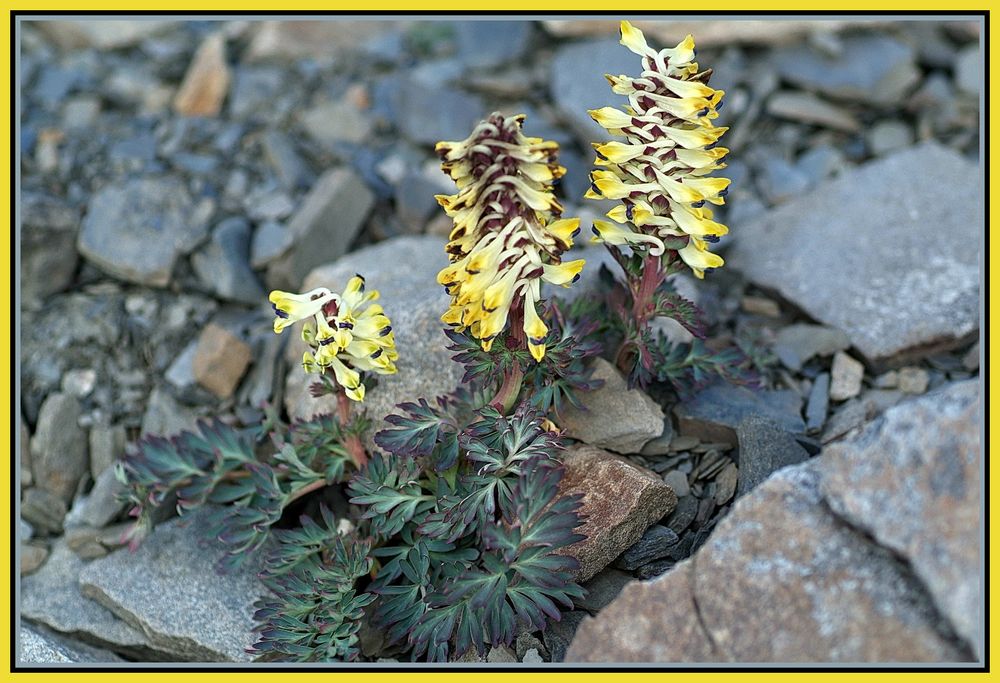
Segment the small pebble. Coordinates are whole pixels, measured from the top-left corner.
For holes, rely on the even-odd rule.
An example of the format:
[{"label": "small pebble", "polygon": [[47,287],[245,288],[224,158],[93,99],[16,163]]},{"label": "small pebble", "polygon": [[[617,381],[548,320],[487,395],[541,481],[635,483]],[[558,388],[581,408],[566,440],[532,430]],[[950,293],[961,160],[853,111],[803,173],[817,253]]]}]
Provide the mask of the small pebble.
[{"label": "small pebble", "polygon": [[980,365],[980,346],[977,341],[964,356],[962,360],[963,365],[968,371],[972,372],[978,370]]},{"label": "small pebble", "polygon": [[899,376],[898,372],[894,370],[890,370],[876,377],[873,383],[873,387],[881,389],[893,389],[899,387]]},{"label": "small pebble", "polygon": [[832,400],[841,401],[855,397],[860,393],[864,371],[864,365],[840,350],[834,356],[831,372],[831,385],[829,395]]},{"label": "small pebble", "polygon": [[544,661],[536,648],[529,648],[525,653],[522,659],[522,663],[543,663]]},{"label": "small pebble", "polygon": [[686,496],[690,493],[690,489],[687,477],[685,474],[677,470],[673,470],[664,477],[664,481],[673,489],[678,499]]},{"label": "small pebble", "polygon": [[916,367],[904,367],[898,371],[898,387],[904,394],[922,394],[926,392],[929,384],[930,378],[928,372],[922,368]]},{"label": "small pebble", "polygon": [[742,310],[747,313],[773,318],[778,318],[781,314],[779,305],[774,301],[765,297],[747,295],[742,298],[741,303]]}]

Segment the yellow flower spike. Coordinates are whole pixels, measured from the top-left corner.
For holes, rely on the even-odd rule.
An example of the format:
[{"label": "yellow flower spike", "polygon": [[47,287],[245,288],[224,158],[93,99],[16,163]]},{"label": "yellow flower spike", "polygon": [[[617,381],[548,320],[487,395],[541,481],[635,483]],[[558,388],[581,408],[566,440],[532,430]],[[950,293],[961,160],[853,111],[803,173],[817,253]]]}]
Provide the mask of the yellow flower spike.
[{"label": "yellow flower spike", "polygon": [[274,332],[279,334],[286,328],[299,321],[312,316],[321,310],[325,304],[336,299],[336,295],[326,288],[320,287],[303,294],[294,294],[278,290],[271,291],[269,298],[276,316],[273,325]]},{"label": "yellow flower spike", "polygon": [[628,21],[622,20],[620,23],[620,43],[639,56],[647,56],[653,53],[647,43],[641,30],[635,27]]}]

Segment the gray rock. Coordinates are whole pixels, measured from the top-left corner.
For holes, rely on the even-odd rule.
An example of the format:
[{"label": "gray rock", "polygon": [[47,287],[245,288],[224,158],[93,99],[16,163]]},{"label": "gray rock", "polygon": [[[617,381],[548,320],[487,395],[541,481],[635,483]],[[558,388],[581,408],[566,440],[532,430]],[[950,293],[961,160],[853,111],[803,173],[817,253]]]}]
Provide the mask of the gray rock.
[{"label": "gray rock", "polygon": [[337,259],[347,253],[351,243],[360,231],[364,220],[373,204],[374,198],[371,192],[353,171],[341,168],[328,171],[319,178],[286,228],[292,239],[292,247],[268,266],[268,285],[295,290],[311,270],[329,261]]},{"label": "gray rock", "polygon": [[453,23],[459,56],[469,67],[494,67],[519,58],[525,51],[529,44],[533,28],[531,23],[523,21],[501,21],[479,20],[477,21],[458,21]]},{"label": "gray rock", "polygon": [[20,665],[25,665],[29,668],[34,664],[50,665],[55,664],[103,664],[125,662],[120,657],[108,651],[90,647],[80,643],[73,643],[35,627],[22,623],[19,630],[17,660]]},{"label": "gray rock", "polygon": [[261,303],[266,298],[263,288],[249,265],[251,228],[243,218],[233,217],[220,222],[212,232],[211,240],[191,257],[192,267],[206,288],[220,298],[231,301],[253,305]]},{"label": "gray rock", "polygon": [[582,598],[574,598],[575,607],[595,614],[612,602],[626,584],[634,580],[632,574],[610,567],[603,570],[582,586],[586,592]]},{"label": "gray rock", "polygon": [[486,659],[488,663],[506,664],[518,662],[517,661],[515,654],[511,648],[504,646],[500,646],[498,647],[491,647]]},{"label": "gray rock", "polygon": [[70,526],[70,520],[74,517],[75,507],[67,517],[67,528],[64,538],[67,547],[82,560],[90,560],[106,556],[109,552],[100,541],[101,530],[85,526]]},{"label": "gray rock", "polygon": [[626,550],[615,562],[615,566],[622,570],[632,571],[652,561],[665,557],[669,554],[669,549],[679,542],[679,536],[670,528],[657,524],[646,530],[641,539]]},{"label": "gray rock", "polygon": [[852,440],[828,446],[823,454],[822,492],[833,510],[853,525],[872,535],[876,541],[906,558],[954,629],[972,646],[977,657],[982,657],[983,644],[980,626],[981,588],[979,580],[981,512],[980,487],[981,459],[980,426],[980,382],[966,380],[891,409]]},{"label": "gray rock", "polygon": [[[397,375],[377,376],[377,385],[368,391],[361,406],[368,417],[374,421],[371,434],[381,429],[384,416],[394,412],[395,404],[423,397],[430,399],[450,392],[456,387],[463,373],[462,366],[452,361],[440,317],[447,309],[449,298],[436,281],[436,275],[447,263],[443,239],[438,237],[406,237],[389,240],[351,253],[349,257],[316,269],[304,280],[303,289],[325,286],[339,292],[356,272],[365,275],[367,288],[379,290],[381,296],[379,302],[392,322],[399,354]],[[330,397],[315,399],[308,394],[308,386],[313,380],[304,373],[299,364],[304,348],[296,328],[289,337],[287,352],[290,367],[285,386],[285,405],[290,417],[307,418],[315,414],[336,412],[336,401]]]},{"label": "gray rock", "polygon": [[78,240],[78,251],[94,264],[111,275],[134,283],[162,287],[168,284],[175,262],[179,255],[190,252],[206,236],[212,207],[211,200],[205,199],[195,203],[184,184],[173,177],[143,177],[105,186],[91,198]]},{"label": "gray rock", "polygon": [[889,153],[906,147],[912,144],[914,136],[913,130],[906,123],[896,120],[884,120],[876,123],[867,131],[866,138],[870,152],[876,156],[883,156]]},{"label": "gray rock", "polygon": [[181,405],[165,390],[158,387],[150,394],[146,410],[142,418],[141,435],[159,435],[163,436],[174,435],[182,431],[193,429],[197,421],[197,415],[191,410]]},{"label": "gray rock", "polygon": [[767,104],[767,110],[770,115],[851,133],[859,132],[860,126],[857,120],[850,112],[843,108],[825,101],[811,93],[796,91],[780,91],[771,95]]},{"label": "gray rock", "polygon": [[835,58],[821,54],[805,45],[783,48],[772,53],[772,63],[782,78],[798,86],[834,97],[889,107],[896,104],[919,79],[920,73],[915,64],[915,51],[908,45],[890,36],[874,34],[860,34],[843,37],[843,55]]},{"label": "gray rock", "polygon": [[204,512],[173,520],[158,527],[135,553],[116,553],[90,563],[81,571],[80,584],[84,595],[99,602],[130,624],[141,629],[153,646],[192,661],[250,661],[251,657],[245,650],[253,644],[253,602],[267,593],[255,576],[259,569],[250,561],[241,569],[226,575],[217,575],[214,565],[223,552],[222,546],[207,534],[208,527]]},{"label": "gray rock", "polygon": [[266,221],[257,227],[254,233],[251,248],[251,258],[250,263],[253,268],[263,268],[289,249],[293,241],[292,236],[284,226],[274,221]]},{"label": "gray rock", "polygon": [[643,456],[653,456],[664,455],[670,452],[670,445],[674,437],[674,433],[672,421],[669,416],[664,418],[663,430],[659,436],[651,440],[644,445],[640,452]]},{"label": "gray rock", "polygon": [[543,639],[546,647],[550,654],[550,662],[562,662],[578,628],[584,618],[588,616],[586,612],[580,611],[562,612],[558,621],[551,621],[543,634]]},{"label": "gray rock", "polygon": [[285,339],[269,333],[266,338],[258,341],[257,351],[254,356],[255,360],[249,374],[242,384],[238,395],[239,403],[257,407],[265,403],[272,403],[280,405],[281,400],[280,394],[275,394],[276,390],[281,391],[280,383],[277,379],[281,368],[281,355],[284,349]]},{"label": "gray rock", "polygon": [[690,492],[689,483],[686,474],[677,470],[673,470],[664,475],[664,481],[672,488],[679,499],[687,496]]},{"label": "gray rock", "polygon": [[19,204],[21,223],[21,300],[27,302],[39,301],[49,295],[64,289],[72,282],[78,261],[76,246],[77,233],[80,223],[80,212],[51,195],[32,192],[23,192]]},{"label": "gray rock", "polygon": [[777,391],[756,391],[719,381],[709,385],[689,400],[678,404],[674,410],[679,422],[679,432],[683,435],[693,436],[707,442],[737,443],[736,432],[737,426],[748,416],[759,415],[774,421],[781,429],[794,434],[805,433],[805,425],[799,412],[801,400],[797,393],[789,390]]},{"label": "gray rock", "polygon": [[440,207],[434,195],[442,193],[441,184],[433,182],[422,174],[414,172],[406,174],[395,187],[396,214],[406,231],[417,234],[422,233],[428,220]]},{"label": "gray rock", "polygon": [[531,648],[526,651],[521,660],[522,663],[544,663],[544,661],[539,653],[538,649],[534,648]]},{"label": "gray rock", "polygon": [[60,497],[44,489],[35,487],[29,489],[23,493],[23,498],[21,502],[21,516],[27,521],[38,531],[42,533],[59,533],[63,527],[63,521],[67,513],[67,503]]},{"label": "gray rock", "polygon": [[108,20],[64,20],[39,22],[36,27],[61,48],[67,50],[85,48],[96,48],[100,50],[113,50],[138,44],[145,39],[167,31],[177,25],[177,21],[159,20],[143,19],[133,20],[112,19]]},{"label": "gray rock", "polygon": [[403,135],[414,143],[433,145],[442,140],[461,140],[469,135],[473,127],[487,112],[483,101],[476,96],[467,94],[451,87],[425,85],[413,79],[409,79],[402,82],[396,94],[396,109],[403,114],[397,123]]},{"label": "gray rock", "polygon": [[676,508],[667,519],[666,525],[678,534],[683,533],[694,520],[697,515],[699,504],[697,499],[689,494],[679,498]]},{"label": "gray rock", "polygon": [[783,158],[775,156],[768,156],[763,162],[759,170],[758,185],[766,200],[772,205],[780,204],[799,196],[810,187],[810,179],[795,166]]},{"label": "gray rock", "polygon": [[372,117],[359,109],[348,100],[334,101],[322,101],[298,114],[298,121],[312,140],[329,149],[333,149],[337,145],[344,142],[358,144],[364,142],[370,135],[372,128]]},{"label": "gray rock", "polygon": [[93,390],[97,380],[97,372],[92,368],[86,368],[84,369],[73,369],[64,373],[61,382],[61,387],[62,391],[76,398],[81,399],[86,398]]},{"label": "gray rock", "polygon": [[927,371],[918,367],[906,367],[900,369],[898,373],[898,386],[899,390],[906,394],[922,394],[926,392],[930,381],[929,375]]},{"label": "gray rock", "polygon": [[775,353],[786,367],[795,372],[799,371],[803,364],[815,356],[829,356],[839,351],[846,350],[850,345],[850,338],[841,330],[823,326],[798,323],[782,328],[777,334],[774,347]]},{"label": "gray rock", "polygon": [[[966,247],[978,241],[980,187],[976,165],[931,141],[852,170],[808,194],[743,225],[728,254],[728,264],[759,285],[773,289],[814,318],[845,331],[866,360],[876,365],[896,364],[965,343],[979,325],[979,271],[977,251]],[[951,198],[945,204],[935,199],[944,191]],[[942,242],[935,237],[943,230],[952,237]],[[927,245],[932,242],[937,246],[928,253]]]},{"label": "gray rock", "polygon": [[88,472],[87,435],[79,426],[81,408],[78,400],[67,394],[57,393],[50,395],[41,406],[36,431],[31,441],[33,478],[36,485],[53,493],[67,503],[71,501],[81,478]]},{"label": "gray rock", "polygon": [[45,561],[49,554],[48,550],[46,546],[26,543],[21,543],[19,549],[19,572],[22,577],[29,575],[37,571]]},{"label": "gray rock", "polygon": [[759,416],[749,416],[740,423],[737,432],[739,439],[739,477],[737,491],[739,496],[745,495],[764,481],[779,469],[806,461],[809,456],[794,438],[771,421]]},{"label": "gray rock", "polygon": [[96,477],[94,485],[82,504],[79,520],[89,526],[99,528],[109,524],[121,511],[124,505],[116,497],[125,490],[123,485],[117,480],[113,466],[107,468]]},{"label": "gray rock", "polygon": [[982,55],[978,44],[964,48],[959,54],[955,62],[955,82],[959,90],[966,94],[978,97],[980,92],[982,79]]},{"label": "gray rock", "polygon": [[275,106],[287,85],[285,71],[279,68],[270,66],[251,66],[243,65],[236,68],[228,102],[229,113],[233,119],[262,119],[267,120],[280,119],[286,112]]},{"label": "gray rock", "polygon": [[19,479],[18,483],[21,491],[33,485],[31,465],[30,434],[22,416],[20,419],[18,451],[19,451]]},{"label": "gray rock", "polygon": [[814,434],[821,430],[826,420],[829,402],[830,377],[829,373],[820,373],[814,382],[809,394],[806,410],[806,427],[807,433]]},{"label": "gray rock", "polygon": [[902,400],[904,394],[897,390],[874,390],[866,392],[862,397],[852,399],[846,402],[831,416],[822,433],[821,442],[825,444],[837,439],[876,417],[890,407]]},{"label": "gray rock", "polygon": [[34,529],[29,523],[22,518],[19,519],[18,536],[18,540],[23,542],[31,539],[34,535]]},{"label": "gray rock", "polygon": [[831,368],[831,379],[829,397],[835,401],[842,401],[856,396],[860,393],[864,372],[864,365],[852,358],[844,352],[838,351],[834,356]]},{"label": "gray rock", "polygon": [[289,189],[296,189],[308,187],[313,175],[308,165],[298,153],[292,140],[283,132],[273,129],[267,131],[262,137],[262,144],[265,156],[284,186]]},{"label": "gray rock", "polygon": [[811,148],[799,156],[796,162],[796,168],[808,178],[811,187],[842,171],[845,166],[843,153],[837,148],[827,144],[822,144]]},{"label": "gray rock", "polygon": [[[607,106],[622,106],[626,99],[614,94],[603,73],[636,75],[641,71],[641,59],[618,43],[617,39],[601,39],[567,44],[560,47],[551,63],[550,79],[551,97],[560,114],[573,130],[585,148],[589,149],[589,143],[609,140],[609,134],[592,120],[586,111]],[[591,68],[595,64],[601,64],[601,69]]]},{"label": "gray rock", "polygon": [[194,358],[197,350],[197,340],[195,339],[188,343],[184,349],[174,360],[168,368],[165,374],[165,378],[169,384],[180,392],[186,392],[191,390],[196,383],[193,367]]},{"label": "gray rock", "polygon": [[577,395],[584,409],[578,409],[571,405],[567,405],[557,419],[567,436],[588,444],[626,454],[639,452],[648,441],[661,435],[664,428],[664,415],[659,405],[639,389],[628,389],[626,380],[612,364],[599,357],[593,361],[593,379],[603,380],[603,385],[595,390]]},{"label": "gray rock", "polygon": [[130,626],[101,605],[85,597],[80,591],[79,578],[85,566],[89,566],[75,555],[63,541],[54,545],[48,561],[38,572],[21,580],[21,617],[100,646],[137,654],[149,649],[149,642],[141,631]]}]

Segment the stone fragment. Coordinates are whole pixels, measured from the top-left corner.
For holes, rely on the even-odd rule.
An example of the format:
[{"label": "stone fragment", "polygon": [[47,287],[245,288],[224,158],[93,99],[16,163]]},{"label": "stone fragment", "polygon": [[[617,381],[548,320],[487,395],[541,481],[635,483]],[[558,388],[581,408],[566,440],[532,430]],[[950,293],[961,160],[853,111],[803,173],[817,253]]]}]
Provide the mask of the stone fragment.
[{"label": "stone fragment", "polygon": [[88,527],[75,526],[67,529],[64,539],[67,547],[82,560],[90,560],[107,555],[107,550],[99,540],[100,530]]},{"label": "stone fragment", "polygon": [[690,490],[688,479],[686,474],[677,470],[673,470],[664,475],[664,481],[672,488],[679,499],[689,494]]},{"label": "stone fragment", "polygon": [[667,556],[670,548],[679,542],[679,536],[670,528],[657,524],[650,527],[637,542],[627,549],[615,562],[616,567],[623,570],[632,571],[650,562]]},{"label": "stone fragment", "polygon": [[76,243],[80,222],[80,211],[55,197],[45,194],[25,191],[21,194],[19,205],[21,218],[20,267],[21,296],[24,302],[37,302],[49,295],[63,290],[71,284],[78,262]]},{"label": "stone fragment", "polygon": [[73,369],[66,372],[63,376],[60,384],[62,391],[78,399],[83,399],[90,395],[94,388],[97,380],[97,372],[92,368],[86,368],[84,369]]},{"label": "stone fragment", "polygon": [[68,504],[72,499],[80,480],[88,471],[87,436],[78,423],[82,412],[78,400],[67,394],[55,393],[47,397],[40,409],[36,432],[31,441],[33,477],[35,485],[51,492]]},{"label": "stone fragment", "polygon": [[182,81],[173,101],[174,111],[183,116],[217,117],[220,113],[230,84],[231,76],[226,59],[226,48],[225,37],[220,31],[206,37],[196,51]]},{"label": "stone fragment", "polygon": [[48,549],[42,545],[27,543],[21,543],[20,548],[20,557],[19,570],[22,577],[29,575],[35,572],[43,565],[49,554]]},{"label": "stone fragment", "polygon": [[455,35],[459,56],[471,67],[479,68],[494,67],[519,58],[528,47],[533,31],[533,25],[525,21],[458,21],[454,23]]},{"label": "stone fragment", "polygon": [[229,398],[238,385],[251,361],[252,356],[250,346],[231,331],[216,323],[210,323],[201,332],[192,365],[194,376],[197,382],[220,398]]},{"label": "stone fragment", "polygon": [[373,126],[372,117],[348,101],[322,101],[303,111],[298,116],[299,123],[313,141],[330,149],[341,143],[361,144],[370,136]]},{"label": "stone fragment", "polygon": [[980,92],[982,80],[982,66],[983,58],[978,44],[964,48],[958,55],[955,65],[955,81],[958,88],[964,94],[978,97]]},{"label": "stone fragment", "polygon": [[544,661],[539,653],[538,649],[534,648],[529,648],[525,653],[521,660],[522,663],[544,663]]},{"label": "stone fragment", "polygon": [[[341,168],[328,171],[319,178],[287,226],[293,247],[268,265],[268,282],[270,286],[295,290],[312,269],[343,256],[358,233],[374,201],[372,193],[353,171]],[[343,283],[337,283],[334,287],[343,287]]]},{"label": "stone fragment", "polygon": [[165,390],[158,387],[153,390],[149,397],[146,410],[143,416],[141,426],[141,436],[150,435],[171,436],[185,430],[193,430],[197,421],[197,416],[193,411],[181,405]]},{"label": "stone fragment", "polygon": [[808,453],[798,444],[794,438],[768,419],[760,416],[750,416],[741,422],[737,430],[739,441],[739,478],[737,492],[739,496],[743,496],[763,482],[774,472],[784,467],[802,462],[808,459]]},{"label": "stone fragment", "polygon": [[856,396],[860,393],[864,372],[864,365],[843,352],[837,352],[834,356],[831,371],[831,379],[829,397],[835,401],[842,401]]},{"label": "stone fragment", "polygon": [[898,372],[898,388],[905,394],[922,394],[926,392],[928,387],[930,378],[928,372],[922,368],[916,367],[903,367]]},{"label": "stone fragment", "polygon": [[590,579],[641,538],[648,527],[672,511],[677,501],[674,491],[653,473],[632,464],[623,458],[591,446],[577,445],[567,450],[564,456],[565,473],[560,485],[560,495],[582,494],[582,506],[579,512],[584,518],[584,523],[575,530],[587,538],[559,552],[577,558],[581,565],[574,579],[580,582]]},{"label": "stone fragment", "polygon": [[144,39],[164,32],[177,25],[177,21],[143,19],[129,20],[114,19],[110,20],[97,20],[88,18],[84,20],[39,21],[34,25],[63,50],[69,50],[85,48],[96,48],[100,50],[114,50],[137,44]]},{"label": "stone fragment", "polygon": [[83,256],[112,276],[139,284],[162,287],[168,284],[176,260],[181,254],[190,252],[206,236],[212,207],[211,200],[205,199],[195,204],[183,182],[173,177],[147,176],[113,183],[105,186],[92,195],[78,240],[78,249]]},{"label": "stone fragment", "polygon": [[782,328],[776,336],[774,350],[785,366],[795,372],[799,371],[804,363],[816,356],[826,357],[850,347],[850,338],[840,330],[819,325],[803,324],[799,323]]},{"label": "stone fragment", "polygon": [[70,642],[53,634],[48,633],[39,628],[22,623],[19,629],[17,659],[19,665],[26,668],[36,665],[68,664],[125,663],[120,657],[108,651],[91,647],[81,643]]},{"label": "stone fragment", "polygon": [[599,357],[593,361],[593,379],[603,380],[603,385],[595,390],[577,394],[583,406],[582,410],[569,405],[563,410],[558,420],[568,436],[588,444],[626,454],[639,452],[648,441],[661,435],[664,428],[664,416],[660,406],[639,389],[628,389],[626,379],[612,364]]},{"label": "stone fragment", "polygon": [[564,661],[567,650],[573,639],[576,631],[580,624],[588,615],[581,611],[562,612],[559,620],[550,622],[543,634],[545,646],[550,655],[550,662],[560,662]]},{"label": "stone fragment", "polygon": [[488,112],[483,101],[478,97],[444,85],[427,85],[415,79],[407,79],[402,82],[395,95],[397,111],[406,113],[397,122],[403,135],[414,143],[432,145],[441,140],[461,140],[467,137],[476,123]]},{"label": "stone fragment", "polygon": [[207,289],[222,299],[252,305],[258,304],[266,298],[264,290],[249,265],[251,232],[250,226],[243,218],[233,217],[222,221],[213,231],[210,241],[201,249],[192,255],[191,262],[193,269]]},{"label": "stone fragment", "polygon": [[121,511],[124,504],[118,500],[118,495],[124,491],[124,487],[115,476],[115,469],[113,465],[108,467],[96,477],[94,486],[84,500],[79,516],[79,520],[86,525],[97,528],[103,527],[112,521]]},{"label": "stone fragment", "polygon": [[574,598],[574,604],[576,608],[585,610],[594,615],[615,599],[625,585],[635,579],[632,575],[614,568],[608,567],[600,572],[582,586],[586,592],[582,598]]},{"label": "stone fragment", "polygon": [[806,431],[810,434],[818,433],[822,428],[826,420],[829,402],[830,377],[829,373],[820,373],[814,382],[809,394],[806,410]]},{"label": "stone fragment", "polygon": [[288,250],[293,241],[291,235],[285,227],[279,223],[272,221],[266,221],[258,226],[254,233],[251,245],[251,258],[250,263],[253,268],[264,268]]},{"label": "stone fragment", "polygon": [[63,527],[63,521],[67,513],[67,503],[60,497],[45,489],[36,487],[25,490],[21,503],[21,516],[37,530],[42,533],[59,533]]},{"label": "stone fragment", "polygon": [[285,187],[291,189],[304,188],[312,178],[312,173],[307,164],[297,152],[293,141],[284,133],[279,130],[273,129],[267,131],[262,137],[261,141],[265,156]]},{"label": "stone fragment", "polygon": [[20,440],[19,449],[19,480],[20,488],[23,490],[29,487],[33,484],[33,478],[31,468],[30,434],[23,418],[20,421],[19,436]]},{"label": "stone fragment", "polygon": [[500,664],[518,663],[514,652],[509,647],[503,646],[491,647],[486,659],[487,663]]},{"label": "stone fragment", "polygon": [[739,477],[739,470],[735,464],[729,463],[717,476],[715,482],[717,487],[714,499],[717,506],[721,506],[727,503],[733,496],[737,488]]},{"label": "stone fragment", "polygon": [[642,455],[653,456],[665,455],[669,453],[674,436],[674,431],[672,421],[670,417],[666,416],[664,420],[662,433],[659,436],[647,442],[642,448],[640,452]]},{"label": "stone fragment", "polygon": [[744,312],[771,318],[778,318],[782,314],[778,303],[773,300],[766,297],[745,295],[741,299],[741,307]]},{"label": "stone fragment", "polygon": [[907,147],[912,144],[914,135],[910,126],[899,120],[884,120],[877,123],[868,130],[866,136],[870,152],[876,156],[883,156],[891,152]]},{"label": "stone fragment", "polygon": [[843,108],[825,101],[810,93],[798,91],[780,91],[771,95],[767,103],[767,110],[771,115],[850,133],[857,133],[860,129],[860,125],[855,117],[848,111]]},{"label": "stone fragment", "polygon": [[[958,246],[977,243],[978,208],[982,192],[976,165],[937,143],[927,142],[845,172],[801,198],[744,223],[727,256],[727,265],[742,271],[754,284],[773,290],[820,322],[846,332],[852,344],[877,371],[968,343],[979,325],[979,268],[977,251]],[[942,230],[953,237],[940,244],[934,241]],[[945,205],[934,198],[944,191],[952,198]],[[937,246],[929,252],[925,246],[933,241]]]},{"label": "stone fragment", "polygon": [[980,346],[977,341],[963,357],[962,362],[965,369],[971,372],[978,370],[980,365]]},{"label": "stone fragment", "polygon": [[262,21],[254,26],[253,35],[242,59],[249,62],[292,62],[305,59],[327,62],[349,50],[359,50],[370,42],[402,30],[400,22],[383,20],[373,21],[318,21],[314,20],[282,21]]},{"label": "stone fragment", "polygon": [[159,525],[135,553],[118,552],[90,563],[81,572],[80,585],[84,595],[99,602],[130,624],[141,629],[155,648],[173,653],[185,660],[211,662],[249,662],[252,658],[246,651],[254,642],[253,602],[268,594],[256,577],[258,569],[251,559],[240,569],[224,575],[217,574],[214,565],[224,552],[222,546],[208,535],[207,513],[196,513]]},{"label": "stone fragment", "polygon": [[775,391],[756,391],[719,381],[709,385],[689,400],[678,404],[674,410],[679,422],[679,430],[681,434],[693,436],[704,441],[737,444],[736,429],[743,419],[752,415],[760,415],[772,420],[782,429],[791,433],[800,434],[805,432],[805,425],[799,412],[801,400],[797,393],[789,390]]}]

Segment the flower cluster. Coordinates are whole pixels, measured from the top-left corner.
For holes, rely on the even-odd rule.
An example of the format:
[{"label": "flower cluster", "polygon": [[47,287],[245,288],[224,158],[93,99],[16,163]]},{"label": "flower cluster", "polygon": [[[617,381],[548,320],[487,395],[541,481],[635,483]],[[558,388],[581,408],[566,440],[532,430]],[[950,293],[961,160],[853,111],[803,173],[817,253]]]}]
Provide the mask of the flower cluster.
[{"label": "flower cluster", "polygon": [[359,373],[368,371],[384,374],[393,374],[397,371],[394,362],[398,357],[391,323],[380,305],[370,303],[378,299],[379,293],[375,290],[366,291],[364,277],[355,274],[348,282],[342,295],[321,286],[303,294],[293,294],[281,291],[271,291],[269,298],[276,316],[273,327],[275,333],[279,334],[287,327],[301,320],[307,320],[302,329],[302,338],[312,350],[304,352],[302,364],[306,372],[323,374],[331,368],[337,383],[344,389],[347,396],[356,401],[362,401],[366,392]]},{"label": "flower cluster", "polygon": [[722,258],[708,250],[707,244],[717,242],[729,229],[713,219],[713,213],[705,204],[722,205],[730,180],[707,175],[726,166],[722,161],[729,151],[716,144],[727,128],[714,126],[724,92],[707,86],[712,70],[700,71],[695,61],[694,39],[689,35],[675,47],[658,51],[649,47],[641,31],[622,20],[620,43],[642,57],[642,73],[637,77],[606,75],[615,93],[629,97],[625,112],[610,106],[588,112],[599,125],[625,140],[596,144],[598,170],[591,173],[591,188],[585,196],[592,199],[620,199],[623,203],[606,214],[615,222],[595,221],[593,230],[598,242],[647,248],[652,256],[661,254],[680,237],[678,253],[697,277],[723,264]]},{"label": "flower cluster", "polygon": [[523,331],[529,351],[536,360],[544,358],[547,327],[536,312],[541,280],[565,287],[578,278],[585,261],[561,262],[561,255],[572,246],[574,236],[579,232],[579,219],[559,219],[563,209],[552,193],[552,184],[566,172],[556,161],[557,143],[523,135],[521,128],[525,115],[505,117],[495,112],[463,141],[438,143],[436,149],[442,159],[442,168],[455,182],[459,191],[453,195],[438,195],[437,199],[454,223],[447,249],[451,264],[439,273],[438,280],[453,298],[442,320],[459,331],[467,330],[489,351],[494,338],[504,330],[510,317],[513,336]]}]

